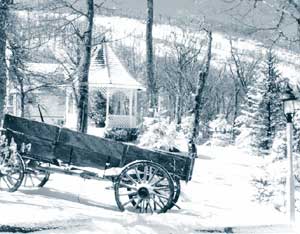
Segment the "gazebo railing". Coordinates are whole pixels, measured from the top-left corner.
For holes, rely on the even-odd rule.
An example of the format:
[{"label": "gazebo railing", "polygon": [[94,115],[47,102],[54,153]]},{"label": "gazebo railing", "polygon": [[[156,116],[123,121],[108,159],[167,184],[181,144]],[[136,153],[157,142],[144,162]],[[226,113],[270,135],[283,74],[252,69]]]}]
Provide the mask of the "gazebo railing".
[{"label": "gazebo railing", "polygon": [[106,122],[106,127],[111,128],[117,127],[118,128],[136,128],[137,125],[135,116],[127,115],[109,115],[107,123]]}]

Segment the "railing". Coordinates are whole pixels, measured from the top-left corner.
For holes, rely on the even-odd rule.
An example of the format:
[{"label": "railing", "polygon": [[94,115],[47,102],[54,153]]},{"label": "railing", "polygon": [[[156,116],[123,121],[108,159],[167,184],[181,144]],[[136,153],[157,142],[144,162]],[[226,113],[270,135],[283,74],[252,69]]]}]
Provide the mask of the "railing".
[{"label": "railing", "polygon": [[136,126],[136,121],[135,116],[125,115],[110,115],[106,124],[106,127],[111,128],[117,127],[120,128],[135,128]]}]

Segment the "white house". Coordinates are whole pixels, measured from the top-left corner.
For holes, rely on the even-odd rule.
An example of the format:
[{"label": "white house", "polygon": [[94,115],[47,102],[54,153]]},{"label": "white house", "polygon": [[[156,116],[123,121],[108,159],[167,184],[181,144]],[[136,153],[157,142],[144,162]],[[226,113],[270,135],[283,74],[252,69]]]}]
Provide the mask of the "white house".
[{"label": "white house", "polygon": [[[25,78],[22,83],[13,82],[8,79],[6,109],[7,112],[16,116],[21,116],[21,84],[26,94],[24,113],[23,112],[24,117],[36,120],[41,120],[38,105],[42,112],[45,122],[59,125],[63,125],[65,121],[65,103],[64,99],[65,95],[65,88],[61,85],[56,85],[58,80],[64,81],[64,75],[62,69],[58,64],[50,63],[27,63],[26,65],[29,71],[34,75],[27,79]],[[51,78],[55,85],[51,86]]]}]

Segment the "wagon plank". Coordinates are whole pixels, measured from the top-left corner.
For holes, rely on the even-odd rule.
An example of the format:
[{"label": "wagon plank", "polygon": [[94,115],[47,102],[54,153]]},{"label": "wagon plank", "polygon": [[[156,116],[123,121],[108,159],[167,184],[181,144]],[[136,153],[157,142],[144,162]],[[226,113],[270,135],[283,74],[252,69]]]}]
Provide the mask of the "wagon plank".
[{"label": "wagon plank", "polygon": [[29,136],[33,136],[42,139],[54,142],[55,141],[60,128],[57,126],[52,125],[36,121],[10,115],[6,114],[5,117],[4,121],[3,128],[12,130],[23,133]]},{"label": "wagon plank", "polygon": [[22,144],[23,143],[27,144],[31,144],[31,146],[30,155],[38,160],[51,162],[55,158],[54,151],[54,147],[53,142],[47,140],[41,139],[37,137],[29,135],[8,129],[6,131],[6,135],[8,139],[12,139],[12,136],[17,145],[19,151]]},{"label": "wagon plank", "polygon": [[110,167],[115,167],[120,165],[121,160],[123,156],[124,146],[122,143],[82,133],[77,132],[63,127],[60,131],[57,141],[55,149],[55,154],[58,159],[61,159],[61,155],[64,155],[64,161],[67,161],[74,165],[79,166],[83,166],[104,167],[106,163],[110,163]]}]

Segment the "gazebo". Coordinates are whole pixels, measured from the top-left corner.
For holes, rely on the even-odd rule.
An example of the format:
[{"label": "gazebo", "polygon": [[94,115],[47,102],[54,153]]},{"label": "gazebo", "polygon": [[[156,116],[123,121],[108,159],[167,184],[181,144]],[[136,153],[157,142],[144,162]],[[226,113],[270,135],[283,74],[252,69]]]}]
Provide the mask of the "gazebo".
[{"label": "gazebo", "polygon": [[[110,47],[105,43],[99,46],[98,46],[93,49],[89,74],[89,80],[88,84],[90,93],[96,91],[100,91],[103,97],[105,97],[106,103],[105,128],[136,128],[138,123],[137,121],[138,113],[137,109],[138,107],[138,91],[145,91],[145,88],[131,76]],[[66,98],[66,126],[70,128],[76,128],[76,120],[77,116],[75,102],[73,96],[72,88],[68,88]]]}]

